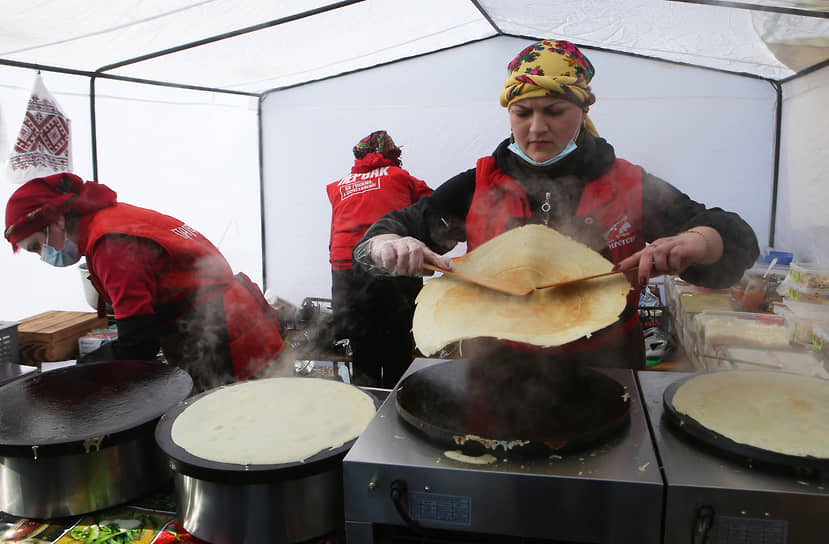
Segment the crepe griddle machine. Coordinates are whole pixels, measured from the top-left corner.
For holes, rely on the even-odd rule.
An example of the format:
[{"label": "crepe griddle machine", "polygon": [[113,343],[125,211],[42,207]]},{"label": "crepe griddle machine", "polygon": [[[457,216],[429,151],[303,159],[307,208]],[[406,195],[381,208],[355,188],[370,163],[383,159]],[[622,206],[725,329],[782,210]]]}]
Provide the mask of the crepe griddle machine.
[{"label": "crepe griddle machine", "polygon": [[800,456],[785,454],[738,442],[707,427],[695,419],[678,411],[674,405],[674,397],[681,386],[696,376],[692,375],[680,379],[667,386],[663,393],[663,405],[665,417],[672,425],[679,432],[690,438],[700,447],[715,451],[735,459],[741,459],[773,466],[807,470],[814,470],[829,474],[829,458],[819,458],[808,456]]},{"label": "crepe griddle machine", "polygon": [[154,361],[125,360],[96,362],[30,374],[0,386],[0,509],[15,516],[42,519],[79,515],[124,503],[152,492],[172,477],[153,436],[155,425],[164,412],[191,393],[193,385],[191,377],[181,368]]},{"label": "crepe griddle machine", "polygon": [[[167,457],[168,464],[174,473],[178,520],[192,536],[214,544],[289,544],[308,541],[339,530],[344,525],[342,460],[356,439],[337,447],[322,451],[300,462],[272,464],[239,464],[214,461],[193,455],[175,442],[172,437],[172,429],[177,417],[196,401],[227,387],[245,387],[245,381],[212,389],[180,402],[161,417],[156,427],[155,439]],[[379,400],[367,392],[378,407]]]},{"label": "crepe griddle machine", "polygon": [[496,361],[488,359],[460,359],[418,370],[402,380],[397,390],[396,407],[398,414],[418,432],[434,443],[474,456],[490,453],[501,459],[539,458],[585,448],[618,432],[629,423],[629,405],[624,386],[605,374],[583,365],[540,365],[533,361]]}]

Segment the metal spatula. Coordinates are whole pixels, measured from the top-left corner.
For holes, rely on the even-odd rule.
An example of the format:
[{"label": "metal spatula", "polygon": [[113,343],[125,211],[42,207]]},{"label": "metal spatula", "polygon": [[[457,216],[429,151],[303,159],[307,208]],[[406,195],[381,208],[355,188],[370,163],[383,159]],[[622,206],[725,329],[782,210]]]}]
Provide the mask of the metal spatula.
[{"label": "metal spatula", "polygon": [[429,270],[442,273],[446,275],[456,277],[463,280],[507,294],[520,296],[528,294],[533,291],[533,287],[527,287],[519,285],[500,279],[476,276],[456,271],[443,269],[425,262],[423,267]]}]

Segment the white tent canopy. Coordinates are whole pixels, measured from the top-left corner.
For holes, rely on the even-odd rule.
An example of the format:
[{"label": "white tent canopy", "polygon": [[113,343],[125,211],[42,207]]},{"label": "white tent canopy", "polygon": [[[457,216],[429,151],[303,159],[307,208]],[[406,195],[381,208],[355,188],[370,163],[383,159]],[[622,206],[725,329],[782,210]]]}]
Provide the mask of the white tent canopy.
[{"label": "white tent canopy", "polygon": [[[329,3],[304,0],[281,2],[214,0],[48,0],[30,4],[0,0],[0,152],[5,157],[17,134],[36,70],[72,120],[75,172],[112,186],[123,200],[183,218],[218,244],[233,266],[292,302],[331,295],[327,251],[330,210],[323,186],[349,171],[353,143],[373,130],[385,127],[404,148],[404,166],[434,187],[492,151],[508,131],[505,112],[496,104],[507,62],[525,45],[540,38],[564,38],[580,45],[596,67],[594,121],[622,157],[638,163],[703,202],[739,212],[755,228],[761,243],[813,254],[828,223],[822,208],[828,193],[822,173],[829,169],[826,135],[829,80],[829,2],[822,0],[740,2],[641,0],[551,2],[547,0],[372,0]],[[0,251],[3,272],[1,320],[16,319],[47,309],[86,309],[76,270],[57,271],[29,257]],[[4,184],[4,199],[15,187]]]},{"label": "white tent canopy", "polygon": [[327,2],[304,0],[277,2],[222,0],[86,0],[82,1],[48,0],[29,4],[4,0],[0,39],[0,59],[149,80],[261,94],[272,89],[332,76],[499,35],[562,38],[582,45],[780,80],[827,59],[826,1],[756,2],[744,5],[790,6],[788,13],[719,7],[716,2],[691,3],[661,0],[590,1],[560,2],[544,0],[501,1],[495,0],[382,0]]}]

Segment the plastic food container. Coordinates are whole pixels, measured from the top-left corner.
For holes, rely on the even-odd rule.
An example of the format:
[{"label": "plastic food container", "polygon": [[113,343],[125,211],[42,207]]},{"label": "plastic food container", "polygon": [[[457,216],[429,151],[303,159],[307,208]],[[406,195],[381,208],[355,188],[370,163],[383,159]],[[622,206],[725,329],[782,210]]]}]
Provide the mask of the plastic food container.
[{"label": "plastic food container", "polygon": [[821,325],[815,325],[812,329],[812,344],[819,350],[829,350],[829,326]]},{"label": "plastic food container", "polygon": [[116,329],[96,329],[78,339],[79,352],[79,356],[82,357],[96,350],[105,344],[117,340],[118,334]]},{"label": "plastic food container", "polygon": [[774,314],[739,312],[711,311],[706,310],[697,315],[697,323],[704,350],[709,347],[719,345],[735,345],[759,347],[775,347],[782,348],[790,346],[790,329],[783,316]]},{"label": "plastic food container", "polygon": [[[708,368],[756,370],[776,370],[827,379],[829,375],[822,361],[814,350],[802,349],[772,349],[735,346],[725,346],[718,352],[719,356],[715,358],[711,357],[707,358]],[[711,363],[717,363],[716,367]]]},{"label": "plastic food container", "polygon": [[778,251],[772,248],[765,247],[767,248],[762,248],[760,254],[757,259],[756,263],[766,265],[770,264],[773,259],[777,259],[777,266],[788,266],[793,259],[794,255],[790,252]]},{"label": "plastic food container", "polygon": [[777,288],[778,294],[782,296],[784,300],[792,300],[817,304],[821,304],[829,306],[829,289],[806,288],[805,284],[790,277],[786,277]]},{"label": "plastic food container", "polygon": [[790,265],[789,276],[794,280],[800,283],[804,287],[808,289],[829,290],[829,265],[817,263],[809,263],[799,262],[795,260]]},{"label": "plastic food container", "polygon": [[685,293],[681,295],[681,307],[684,312],[691,313],[698,313],[707,310],[716,310],[727,311],[732,309],[731,296],[723,293]]},{"label": "plastic food container", "polygon": [[744,288],[744,290],[739,302],[739,309],[745,312],[756,312],[765,308],[767,301],[767,292],[769,288],[769,283],[768,279],[761,276],[753,276]]},{"label": "plastic food container", "polygon": [[761,276],[765,275],[768,279],[781,281],[790,274],[790,263],[785,263],[778,261],[773,267],[769,268],[770,262],[762,262],[759,258],[752,267],[745,271],[743,279],[755,276]]},{"label": "plastic food container", "polygon": [[755,313],[766,312],[770,304],[781,299],[782,295],[779,291],[779,286],[788,276],[790,266],[777,264],[769,269],[769,263],[760,264],[760,258],[757,263],[750,269],[745,272],[740,281],[730,288],[731,299],[733,307],[741,311]]},{"label": "plastic food container", "polygon": [[783,315],[790,328],[791,338],[794,342],[807,345],[811,344],[812,336],[812,329],[815,324],[825,323],[829,324],[829,304],[817,304],[790,299],[786,299],[784,303],[775,307],[775,313]]}]

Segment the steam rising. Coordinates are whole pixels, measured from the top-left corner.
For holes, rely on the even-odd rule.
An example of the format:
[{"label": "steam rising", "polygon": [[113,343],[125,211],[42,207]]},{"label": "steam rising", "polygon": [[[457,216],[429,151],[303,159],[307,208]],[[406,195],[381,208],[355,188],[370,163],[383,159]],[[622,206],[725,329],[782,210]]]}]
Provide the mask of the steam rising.
[{"label": "steam rising", "polygon": [[[162,348],[168,360],[188,371],[194,380],[194,393],[205,391],[235,381],[228,331],[228,313],[222,296],[232,272],[224,259],[219,257],[207,257],[197,262],[194,267],[203,281],[202,291],[193,305],[184,311],[176,320],[174,334],[162,338]],[[250,368],[264,367],[257,373],[256,378],[265,374],[270,377],[291,375],[292,369],[285,349],[280,356],[272,360],[262,358],[252,359],[247,363]]]}]

